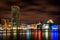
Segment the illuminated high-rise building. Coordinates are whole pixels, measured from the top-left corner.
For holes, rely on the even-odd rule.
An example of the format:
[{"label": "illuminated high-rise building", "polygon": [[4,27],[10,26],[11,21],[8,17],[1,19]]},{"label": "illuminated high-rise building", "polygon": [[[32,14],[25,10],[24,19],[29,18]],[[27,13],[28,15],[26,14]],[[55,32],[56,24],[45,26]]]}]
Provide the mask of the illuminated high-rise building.
[{"label": "illuminated high-rise building", "polygon": [[17,27],[19,24],[19,12],[20,10],[19,6],[11,6],[12,12],[12,25],[13,27]]}]

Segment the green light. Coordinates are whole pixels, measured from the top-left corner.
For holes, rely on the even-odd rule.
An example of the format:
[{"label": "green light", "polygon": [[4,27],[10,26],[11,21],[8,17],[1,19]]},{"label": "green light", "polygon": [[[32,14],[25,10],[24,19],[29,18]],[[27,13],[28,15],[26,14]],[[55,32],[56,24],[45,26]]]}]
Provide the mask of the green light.
[{"label": "green light", "polygon": [[43,37],[47,40],[49,40],[49,23],[47,23],[43,25],[43,34],[44,32],[43,36],[44,35]]},{"label": "green light", "polygon": [[49,30],[45,30],[45,34],[46,40],[48,40],[48,34],[49,36],[48,31]]}]

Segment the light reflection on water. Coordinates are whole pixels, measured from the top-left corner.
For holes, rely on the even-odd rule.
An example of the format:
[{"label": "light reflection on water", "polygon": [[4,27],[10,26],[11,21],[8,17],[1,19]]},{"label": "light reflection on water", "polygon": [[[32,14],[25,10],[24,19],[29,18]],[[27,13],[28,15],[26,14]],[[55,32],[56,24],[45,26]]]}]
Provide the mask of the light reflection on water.
[{"label": "light reflection on water", "polygon": [[[17,30],[19,31],[16,30],[12,30],[14,31],[10,30],[3,30],[5,31],[1,30],[0,31],[0,40],[27,40],[27,37],[26,30]],[[34,30],[30,30],[30,39],[28,40],[35,40],[34,35],[35,31],[37,34],[38,29],[37,31]],[[44,30],[43,32],[45,33]],[[42,34],[42,36],[43,36],[43,35]]]}]

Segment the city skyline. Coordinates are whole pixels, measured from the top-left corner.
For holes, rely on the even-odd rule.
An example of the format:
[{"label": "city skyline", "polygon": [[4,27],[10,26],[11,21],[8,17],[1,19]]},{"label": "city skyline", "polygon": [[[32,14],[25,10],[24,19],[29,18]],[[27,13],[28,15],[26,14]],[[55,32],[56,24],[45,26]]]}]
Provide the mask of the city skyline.
[{"label": "city skyline", "polygon": [[[60,21],[60,8],[59,7],[60,7],[60,5],[58,4],[59,2],[58,0],[57,1],[53,1],[51,0],[51,1],[47,1],[47,0],[36,0],[34,1],[34,0],[30,0],[28,1],[28,0],[25,0],[25,1],[24,0],[19,0],[17,1],[17,0],[6,0],[5,2],[4,0],[0,1],[0,7],[1,9],[0,9],[0,18],[11,18],[12,17],[12,13],[11,13],[11,6],[16,5],[20,7],[20,21],[23,21],[24,23],[35,23],[36,21],[38,22],[38,21],[43,21],[43,22],[46,22],[47,20],[49,20],[49,19],[53,19],[55,23],[60,24],[59,21]],[[58,2],[58,3],[57,2]],[[57,4],[56,3],[57,3]],[[28,22],[27,22],[28,21]]]}]

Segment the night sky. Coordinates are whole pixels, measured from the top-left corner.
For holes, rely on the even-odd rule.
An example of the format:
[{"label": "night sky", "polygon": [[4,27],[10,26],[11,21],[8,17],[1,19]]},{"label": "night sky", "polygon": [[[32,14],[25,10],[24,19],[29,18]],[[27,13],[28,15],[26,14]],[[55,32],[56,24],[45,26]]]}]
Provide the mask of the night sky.
[{"label": "night sky", "polygon": [[43,21],[45,23],[47,20],[52,19],[53,19],[55,23],[60,24],[60,1],[58,0],[1,0],[0,3],[0,18],[11,18],[12,16],[10,15],[12,15],[11,11],[11,7],[12,5],[16,5],[20,7],[20,20],[26,23],[35,23],[37,21],[38,22],[39,21]]}]

